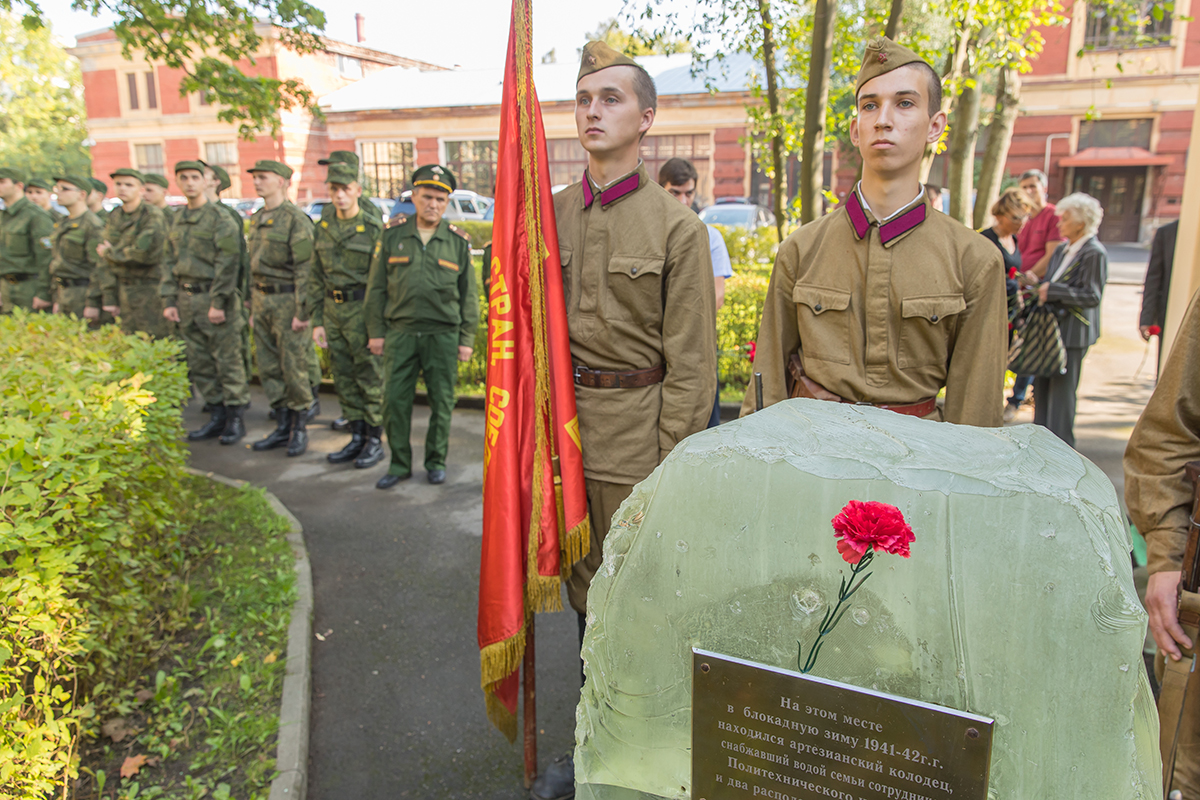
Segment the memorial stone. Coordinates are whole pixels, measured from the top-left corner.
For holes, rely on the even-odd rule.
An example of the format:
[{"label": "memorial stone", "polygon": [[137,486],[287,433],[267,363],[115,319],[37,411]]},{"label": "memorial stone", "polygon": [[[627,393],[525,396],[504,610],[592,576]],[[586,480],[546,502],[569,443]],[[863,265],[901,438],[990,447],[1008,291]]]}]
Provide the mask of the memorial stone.
[{"label": "memorial stone", "polygon": [[[583,652],[586,679],[577,713],[575,765],[579,800],[638,800],[691,798],[693,647],[794,672],[798,641],[808,647],[849,566],[839,555],[830,520],[852,499],[897,505],[915,533],[910,558],[878,554],[870,581],[853,597],[846,617],[828,636],[811,675],[993,719],[988,800],[1065,797],[1147,800],[1161,797],[1156,710],[1140,656],[1147,623],[1132,582],[1129,536],[1112,485],[1101,471],[1044,429],[1031,426],[991,429],[935,423],[876,409],[796,399],[686,439],[620,508],[605,544],[605,560],[591,587]],[[940,797],[930,789],[913,796]]]}]

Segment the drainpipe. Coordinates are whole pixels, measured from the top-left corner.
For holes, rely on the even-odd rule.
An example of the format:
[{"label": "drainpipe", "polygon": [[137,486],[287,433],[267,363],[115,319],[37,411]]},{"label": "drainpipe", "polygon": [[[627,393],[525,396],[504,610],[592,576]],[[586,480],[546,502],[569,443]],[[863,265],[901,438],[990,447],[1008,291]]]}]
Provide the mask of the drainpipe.
[{"label": "drainpipe", "polygon": [[1050,169],[1050,160],[1052,140],[1059,139],[1070,139],[1071,133],[1055,133],[1047,136],[1045,144],[1044,161],[1043,171],[1048,177]]}]

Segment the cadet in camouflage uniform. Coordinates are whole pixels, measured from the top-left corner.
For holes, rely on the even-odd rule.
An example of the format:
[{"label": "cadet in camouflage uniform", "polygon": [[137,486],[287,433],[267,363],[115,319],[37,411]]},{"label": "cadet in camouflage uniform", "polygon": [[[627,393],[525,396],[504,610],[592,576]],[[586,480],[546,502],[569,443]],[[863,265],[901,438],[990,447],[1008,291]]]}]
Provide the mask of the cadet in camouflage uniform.
[{"label": "cadet in camouflage uniform", "polygon": [[246,434],[242,416],[250,398],[241,350],[241,331],[245,324],[239,287],[240,257],[237,224],[206,197],[205,165],[198,161],[179,161],[175,167],[176,181],[189,204],[178,212],[167,240],[163,262],[164,278],[161,287],[165,318],[176,323],[185,342],[190,373],[204,400],[213,407],[211,421],[187,436],[194,441],[220,436],[220,444],[233,445]]},{"label": "cadet in camouflage uniform", "polygon": [[175,211],[167,202],[167,191],[169,187],[168,179],[164,176],[154,173],[144,174],[145,182],[143,189],[143,200],[158,208],[162,212],[168,231],[173,223]]},{"label": "cadet in camouflage uniform", "polygon": [[340,451],[327,455],[329,462],[337,464],[353,460],[356,468],[368,468],[378,463],[383,456],[380,404],[382,387],[379,357],[369,352],[364,306],[366,286],[372,254],[383,230],[382,218],[367,214],[360,200],[361,188],[357,180],[357,171],[348,165],[335,163],[329,166],[327,182],[334,212],[331,219],[322,218],[316,227],[310,301],[313,325],[313,338],[317,345],[329,348],[335,388],[352,435],[351,441]]},{"label": "cadet in camouflage uniform", "polygon": [[[243,217],[236,210],[220,201],[220,194],[231,186],[230,176],[226,170],[218,165],[205,164],[206,190],[207,198],[230,215],[237,225],[239,248],[239,272],[238,287],[243,299],[240,313],[245,317],[248,313],[246,306],[249,301],[249,259],[245,236],[245,229]],[[244,370],[248,380],[252,374],[250,339],[250,326],[245,324],[242,328],[242,339]]]},{"label": "cadet in camouflage uniform", "polygon": [[308,285],[313,251],[312,221],[288,199],[286,194],[293,171],[283,163],[261,159],[249,171],[253,176],[256,193],[264,199],[265,205],[253,216],[248,240],[252,286],[251,293],[258,372],[269,402],[276,412],[277,430],[252,446],[257,451],[288,445],[288,456],[300,456],[307,446],[307,414],[312,398],[306,353],[314,347],[309,333]]},{"label": "cadet in camouflage uniform", "polygon": [[140,172],[131,168],[121,168],[111,174],[122,205],[110,214],[105,229],[105,240],[97,250],[106,263],[106,269],[116,277],[116,297],[104,296],[105,308],[116,307],[121,330],[128,335],[142,330],[157,339],[169,335],[169,327],[165,318],[159,288],[162,279],[161,264],[166,234],[166,226],[161,210],[143,201],[142,194],[144,178]]},{"label": "cadet in camouflage uniform", "polygon": [[18,170],[10,168],[0,168],[0,196],[6,207],[0,214],[0,308],[7,314],[17,307],[34,310],[51,309],[49,262],[51,257],[53,221],[47,213],[24,197],[25,175]]},{"label": "cadet in camouflage uniform", "polygon": [[369,275],[366,305],[370,352],[384,356],[384,422],[392,455],[389,470],[376,485],[384,490],[412,476],[411,416],[417,378],[423,373],[427,388],[431,415],[426,439],[424,462],[430,484],[439,484],[445,481],[445,465],[458,362],[471,358],[478,317],[478,298],[468,236],[442,219],[449,195],[457,185],[454,176],[444,166],[426,165],[413,173],[415,214],[403,224],[386,230],[376,250]]},{"label": "cadet in camouflage uniform", "polygon": [[44,179],[36,178],[28,181],[25,187],[25,196],[34,204],[49,214],[55,223],[63,219],[64,215],[54,209],[52,201],[53,183]]},{"label": "cadet in camouflage uniform", "polygon": [[107,184],[98,178],[91,178],[90,181],[92,188],[88,195],[87,201],[89,210],[96,214],[103,222],[107,222],[109,212],[104,209],[103,203],[106,198],[108,189]]},{"label": "cadet in camouflage uniform", "polygon": [[72,315],[97,321],[102,300],[101,276],[97,268],[98,256],[95,250],[103,240],[104,223],[87,208],[86,197],[91,188],[89,179],[79,176],[56,177],[58,201],[68,210],[68,216],[55,224],[50,269],[53,294],[53,312]]}]

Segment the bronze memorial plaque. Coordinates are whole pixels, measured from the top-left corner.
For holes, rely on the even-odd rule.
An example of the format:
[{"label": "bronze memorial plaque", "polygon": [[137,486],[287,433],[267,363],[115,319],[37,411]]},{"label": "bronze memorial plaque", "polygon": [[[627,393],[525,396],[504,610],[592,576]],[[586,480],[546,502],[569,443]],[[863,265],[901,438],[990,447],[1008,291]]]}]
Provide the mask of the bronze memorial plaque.
[{"label": "bronze memorial plaque", "polygon": [[985,800],[987,791],[994,721],[985,717],[694,649],[692,728],[692,800],[728,800],[759,797],[781,800],[836,798],[843,800]]}]

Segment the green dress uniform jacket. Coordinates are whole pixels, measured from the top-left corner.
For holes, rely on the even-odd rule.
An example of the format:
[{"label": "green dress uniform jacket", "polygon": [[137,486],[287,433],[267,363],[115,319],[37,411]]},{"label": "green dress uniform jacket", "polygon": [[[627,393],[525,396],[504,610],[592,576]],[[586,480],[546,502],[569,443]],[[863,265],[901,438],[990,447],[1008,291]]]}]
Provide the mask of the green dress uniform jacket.
[{"label": "green dress uniform jacket", "polygon": [[[56,223],[53,235],[52,257],[49,269],[53,280],[61,286],[68,287],[74,283],[87,281],[87,306],[100,308],[102,297],[101,275],[97,268],[99,260],[96,250],[103,240],[104,224],[92,211],[86,211],[77,218],[65,218]],[[82,310],[70,309],[74,313],[82,314]]]},{"label": "green dress uniform jacket", "polygon": [[311,273],[310,304],[313,326],[325,326],[324,308],[328,292],[352,292],[366,287],[376,246],[384,229],[381,216],[373,216],[366,212],[366,206],[375,207],[369,203],[360,205],[360,213],[350,220],[325,219],[323,215],[315,230],[314,240],[315,256]]},{"label": "green dress uniform jacket", "polygon": [[17,201],[0,212],[0,277],[10,283],[32,281],[32,295],[47,302],[51,300],[49,266],[52,254],[52,237],[54,224],[50,215],[24,197],[20,197]]},{"label": "green dress uniform jacket", "polygon": [[238,225],[221,210],[218,203],[208,202],[197,209],[184,208],[177,212],[167,240],[164,257],[164,274],[161,291],[165,307],[175,306],[181,284],[209,287],[211,306],[230,314],[239,312],[240,247]]},{"label": "green dress uniform jacket", "polygon": [[262,286],[294,285],[295,317],[303,322],[309,319],[310,273],[313,254],[313,224],[306,214],[290,201],[285,201],[274,209],[261,208],[252,217],[247,241],[251,283]]},{"label": "green dress uniform jacket", "polygon": [[469,241],[464,234],[442,219],[427,245],[423,243],[417,229],[417,221],[414,216],[401,225],[385,230],[375,252],[368,279],[366,298],[367,329],[370,338],[383,338],[389,328],[409,333],[438,333],[457,330],[459,346],[473,347],[478,319],[478,299]]},{"label": "green dress uniform jacket", "polygon": [[[764,406],[788,399],[788,361],[792,354],[800,353],[806,375],[846,401],[898,405],[915,404],[936,396],[945,387],[944,420],[987,427],[1002,425],[1001,402],[1007,350],[1007,315],[1002,254],[989,240],[932,208],[923,194],[886,220],[877,220],[856,188],[837,210],[793,232],[779,248],[761,319],[754,368],[762,373]],[[742,415],[754,411],[753,386],[743,404]],[[942,419],[944,414],[936,408],[929,418]]]}]

